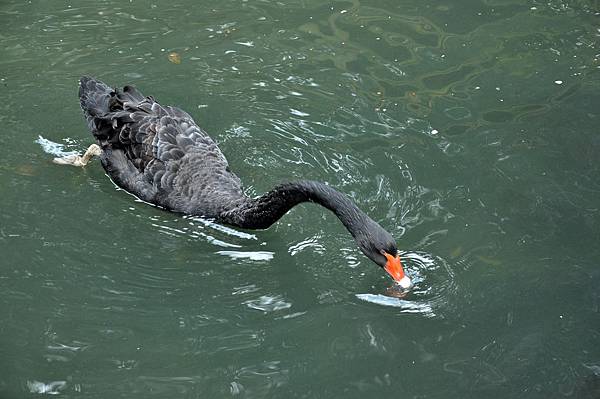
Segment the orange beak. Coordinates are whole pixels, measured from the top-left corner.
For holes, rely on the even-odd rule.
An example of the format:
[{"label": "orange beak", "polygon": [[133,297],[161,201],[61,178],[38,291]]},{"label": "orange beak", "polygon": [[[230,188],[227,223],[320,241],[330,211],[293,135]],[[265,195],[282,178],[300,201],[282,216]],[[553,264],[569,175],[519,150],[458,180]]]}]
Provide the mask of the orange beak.
[{"label": "orange beak", "polygon": [[386,271],[394,280],[398,282],[403,279],[405,275],[400,259],[399,255],[395,257],[391,255],[384,251],[383,250],[383,255],[387,258],[387,262],[384,268]]}]

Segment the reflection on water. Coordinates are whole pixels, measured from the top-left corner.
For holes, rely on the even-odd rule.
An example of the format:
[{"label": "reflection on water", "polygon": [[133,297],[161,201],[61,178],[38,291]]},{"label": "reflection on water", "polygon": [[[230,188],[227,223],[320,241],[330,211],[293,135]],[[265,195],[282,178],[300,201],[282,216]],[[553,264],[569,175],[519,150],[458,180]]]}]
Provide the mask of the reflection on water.
[{"label": "reflection on water", "polygon": [[373,303],[386,306],[391,306],[400,308],[402,313],[416,313],[428,317],[432,317],[436,315],[429,304],[423,302],[404,300],[403,299],[386,295],[376,294],[356,294],[356,297],[362,300]]},{"label": "reflection on water", "polygon": [[228,256],[234,259],[247,259],[257,261],[267,261],[272,259],[274,255],[274,252],[264,251],[218,251],[215,253],[222,255]]},{"label": "reflection on water", "polygon": [[254,234],[250,234],[233,228],[216,223],[210,220],[195,216],[182,216],[186,220],[191,220],[190,225],[194,224],[191,222],[198,222],[213,229],[226,234],[239,238],[250,240],[256,240],[257,238]]},{"label": "reflection on water", "polygon": [[262,296],[257,299],[244,302],[249,308],[263,311],[264,312],[271,312],[283,309],[291,308],[292,304],[283,300],[283,299],[279,297]]}]

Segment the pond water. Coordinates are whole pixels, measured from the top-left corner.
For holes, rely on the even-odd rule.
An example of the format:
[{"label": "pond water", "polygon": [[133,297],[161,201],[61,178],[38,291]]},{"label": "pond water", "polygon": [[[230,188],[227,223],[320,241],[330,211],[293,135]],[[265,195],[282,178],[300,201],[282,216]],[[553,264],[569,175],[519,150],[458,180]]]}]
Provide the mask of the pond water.
[{"label": "pond water", "polygon": [[[599,5],[594,1],[433,0],[275,1],[25,1],[5,0],[0,5],[0,141],[3,151],[0,161],[0,398],[19,398],[46,394],[91,398],[366,398],[600,398],[600,112]],[[267,231],[246,231],[163,211],[141,202],[114,186],[96,160],[84,169],[52,164],[54,154],[84,150],[92,141],[78,106],[77,83],[81,75],[93,75],[115,86],[134,84],[145,94],[188,111],[218,143],[250,194],[257,195],[286,180],[309,179],[325,181],[351,196],[358,205],[395,236],[415,288],[405,297],[390,295],[391,279],[361,253],[336,216],[314,205],[300,205]]]}]

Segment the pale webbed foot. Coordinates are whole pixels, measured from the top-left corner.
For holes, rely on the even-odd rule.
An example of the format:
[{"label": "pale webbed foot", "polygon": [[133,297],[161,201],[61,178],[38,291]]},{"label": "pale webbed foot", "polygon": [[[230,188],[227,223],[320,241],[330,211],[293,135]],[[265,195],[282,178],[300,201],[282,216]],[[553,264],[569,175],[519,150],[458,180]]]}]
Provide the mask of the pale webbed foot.
[{"label": "pale webbed foot", "polygon": [[81,162],[82,157],[80,155],[76,154],[72,154],[67,156],[54,158],[53,162],[57,164],[64,165],[83,166]]},{"label": "pale webbed foot", "polygon": [[75,166],[84,167],[90,161],[93,156],[98,156],[102,154],[101,148],[96,144],[92,144],[86,151],[83,156],[76,154],[70,155],[63,157],[53,159],[54,163],[62,165],[71,165]]}]

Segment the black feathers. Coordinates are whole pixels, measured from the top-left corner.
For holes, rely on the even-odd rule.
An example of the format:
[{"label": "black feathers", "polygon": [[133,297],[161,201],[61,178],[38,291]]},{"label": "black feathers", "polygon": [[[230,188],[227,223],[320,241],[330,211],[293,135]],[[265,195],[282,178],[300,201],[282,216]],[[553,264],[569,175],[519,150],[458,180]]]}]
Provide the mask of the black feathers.
[{"label": "black feathers", "polygon": [[201,215],[216,218],[227,208],[232,199],[239,200],[243,197],[240,180],[229,171],[227,161],[214,142],[194,121],[186,112],[173,107],[163,107],[151,97],[145,97],[137,90],[131,86],[113,90],[100,81],[85,77],[80,82],[80,102],[91,131],[104,151],[101,158],[103,166],[117,184],[144,200],[174,211]]}]

